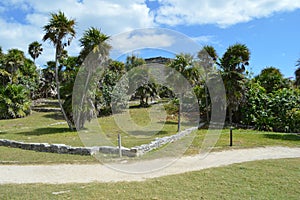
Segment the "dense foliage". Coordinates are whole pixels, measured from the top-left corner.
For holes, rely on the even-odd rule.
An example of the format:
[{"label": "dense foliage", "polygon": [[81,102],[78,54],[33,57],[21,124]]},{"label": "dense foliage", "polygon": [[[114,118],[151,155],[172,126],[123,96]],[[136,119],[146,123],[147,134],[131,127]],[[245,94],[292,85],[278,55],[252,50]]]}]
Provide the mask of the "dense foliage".
[{"label": "dense foliage", "polygon": [[[42,53],[43,47],[37,40],[28,45],[28,52],[32,60],[25,57],[24,52],[17,49],[9,49],[5,54],[0,47],[0,119],[24,117],[30,113],[31,100],[39,98],[58,98],[62,112],[70,128],[74,128],[72,101],[73,89],[76,77],[80,70],[90,79],[96,71],[93,67],[82,70],[81,66],[88,56],[93,56],[97,59],[106,57],[107,65],[95,82],[94,89],[86,88],[89,95],[84,101],[89,101],[88,106],[84,108],[84,113],[79,119],[81,129],[85,122],[93,117],[93,110],[98,116],[112,114],[113,103],[124,107],[125,94],[130,93],[132,100],[139,100],[141,107],[150,106],[149,99],[163,98],[166,102],[165,107],[168,113],[178,118],[178,129],[180,129],[180,92],[175,93],[171,88],[158,84],[147,77],[148,71],[141,66],[146,64],[145,60],[135,55],[127,56],[126,61],[122,62],[109,59],[110,45],[108,44],[109,36],[103,33],[97,27],[91,27],[85,31],[79,40],[81,48],[79,56],[69,56],[66,49],[76,35],[75,27],[76,21],[65,16],[60,10],[58,13],[51,13],[49,22],[43,28],[44,32],[43,41],[50,41],[55,49],[54,61],[49,61],[39,70],[34,63]],[[202,122],[210,122],[212,103],[221,100],[210,96],[208,84],[216,85],[217,75],[221,75],[226,91],[226,98],[221,96],[226,105],[223,109],[227,109],[227,123],[231,125],[240,124],[254,127],[261,130],[268,130],[284,132],[300,132],[300,60],[296,61],[298,68],[295,72],[295,81],[285,78],[276,67],[268,67],[262,70],[260,74],[252,78],[248,76],[246,67],[250,64],[250,51],[246,45],[237,43],[228,47],[223,55],[219,57],[213,46],[204,46],[198,53],[196,58],[189,54],[182,53],[167,61],[165,65],[179,72],[187,80],[198,100],[200,117]],[[118,86],[117,81],[125,79],[131,83],[127,88]],[[171,76],[165,76],[167,80],[171,82]],[[201,65],[201,71],[197,70]],[[181,88],[182,92],[187,88]],[[178,83],[179,88],[183,85]],[[82,83],[84,87],[86,83]]]}]

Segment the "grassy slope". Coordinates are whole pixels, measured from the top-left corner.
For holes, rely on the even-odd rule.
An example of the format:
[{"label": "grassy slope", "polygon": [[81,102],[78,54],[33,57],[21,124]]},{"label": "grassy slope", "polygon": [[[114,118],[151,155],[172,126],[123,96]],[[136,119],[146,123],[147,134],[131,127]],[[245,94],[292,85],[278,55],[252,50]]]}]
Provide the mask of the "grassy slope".
[{"label": "grassy slope", "polygon": [[[45,113],[33,112],[33,114],[25,118],[10,120],[0,120],[0,139],[10,139],[28,142],[37,142],[60,143],[76,146],[83,146],[77,132],[70,131],[59,113]],[[250,130],[234,130],[234,146],[229,148],[229,130],[224,129],[222,134],[213,150],[222,150],[232,148],[248,148],[266,146],[281,146],[300,147],[300,136],[289,134],[261,132]],[[0,147],[0,163],[10,163],[14,162],[19,163],[62,163],[85,162],[93,162],[96,160],[89,156],[62,155],[47,153],[36,153],[36,152],[4,147]],[[99,118],[99,121],[102,128],[106,133],[108,138],[116,145],[118,132],[122,134],[122,140],[123,146],[129,147],[142,144],[147,143],[155,138],[175,134],[177,126],[176,119],[169,119],[160,132],[154,135],[147,137],[137,137],[125,133],[119,129],[112,116]],[[207,131],[205,130],[198,130],[195,138],[192,144],[185,154],[189,155],[198,153],[201,147],[203,139]],[[145,109],[131,109],[130,112],[134,121],[141,126],[146,125],[149,117]]]},{"label": "grassy slope", "polygon": [[[196,172],[191,172],[179,175],[175,175],[152,179],[142,182],[99,183],[83,184],[46,185],[40,184],[1,185],[0,190],[0,199],[96,199],[190,199],[264,199],[287,199],[291,200],[295,199],[299,199],[300,193],[299,189],[300,183],[300,159],[281,159],[277,160],[258,161],[232,165],[224,167],[208,169]],[[62,192],[66,193],[56,194],[52,192]]]}]

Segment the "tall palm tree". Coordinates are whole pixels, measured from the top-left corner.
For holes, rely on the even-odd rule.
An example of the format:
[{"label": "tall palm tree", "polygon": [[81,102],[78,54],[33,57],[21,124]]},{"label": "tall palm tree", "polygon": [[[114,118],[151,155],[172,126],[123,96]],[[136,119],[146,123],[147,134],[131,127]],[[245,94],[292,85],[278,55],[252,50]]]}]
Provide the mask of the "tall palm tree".
[{"label": "tall palm tree", "polygon": [[75,110],[75,114],[74,118],[75,120],[76,128],[79,129],[83,128],[84,124],[86,120],[90,120],[93,118],[93,114],[92,110],[93,110],[95,106],[95,102],[92,102],[93,96],[98,89],[94,84],[90,84],[94,81],[91,80],[97,79],[97,73],[95,73],[99,64],[104,62],[108,60],[109,51],[111,47],[107,42],[110,37],[102,33],[99,28],[92,27],[85,31],[82,37],[79,41],[82,48],[79,57],[79,64],[82,64],[85,60],[84,66],[86,66],[79,71],[81,77],[85,77],[81,80],[75,83],[75,88],[79,85],[84,88],[83,93],[75,97],[72,97],[74,102],[79,106],[77,110]]},{"label": "tall palm tree", "polygon": [[216,62],[218,58],[217,52],[216,51],[214,47],[209,45],[205,45],[198,53],[198,57],[203,64],[202,63],[202,67],[204,67],[205,73],[205,84],[204,88],[205,92],[205,96],[206,114],[206,119],[208,123],[210,118],[209,116],[209,112],[208,97],[209,97],[207,85],[209,72],[210,73],[213,69],[213,66]]},{"label": "tall palm tree", "polygon": [[41,44],[37,41],[33,41],[35,42],[30,43],[28,47],[28,52],[29,54],[32,58],[34,62],[35,65],[35,61],[39,56],[39,54],[40,56],[43,50],[42,45],[43,44]]},{"label": "tall palm tree", "polygon": [[227,101],[227,106],[229,118],[230,126],[232,123],[232,115],[235,108],[236,110],[243,96],[244,85],[245,79],[243,72],[245,71],[245,66],[249,64],[250,52],[246,45],[237,43],[237,44],[228,47],[226,51],[220,60],[219,66],[221,67],[223,80],[226,91]]},{"label": "tall palm tree", "polygon": [[55,51],[55,71],[56,87],[59,104],[65,119],[67,122],[70,129],[72,129],[72,124],[70,120],[68,118],[66,114],[62,105],[62,103],[60,95],[60,82],[58,76],[58,70],[59,60],[65,47],[70,45],[72,39],[75,37],[76,33],[74,27],[75,29],[75,20],[73,19],[68,19],[63,12],[59,11],[58,13],[51,13],[51,18],[48,24],[47,24],[43,27],[45,34],[43,38],[43,42],[49,40],[54,46],[56,50]]}]

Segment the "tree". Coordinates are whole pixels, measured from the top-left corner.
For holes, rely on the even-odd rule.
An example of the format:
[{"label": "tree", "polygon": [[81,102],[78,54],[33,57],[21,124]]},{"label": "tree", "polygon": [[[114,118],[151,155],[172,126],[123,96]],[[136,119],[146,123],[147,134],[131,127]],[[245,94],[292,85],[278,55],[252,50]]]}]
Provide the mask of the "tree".
[{"label": "tree", "polygon": [[5,69],[10,75],[10,84],[17,83],[18,81],[18,71],[20,66],[24,65],[25,58],[24,53],[24,52],[17,49],[10,49],[4,58],[4,63]]},{"label": "tree", "polygon": [[102,99],[102,106],[101,111],[105,112],[102,114],[111,114],[112,102],[116,104],[117,103],[122,105],[125,101],[123,96],[126,92],[124,88],[124,87],[115,88],[115,87],[117,83],[125,73],[125,66],[123,62],[115,61],[110,61],[108,68],[106,68],[100,81],[100,88],[101,98],[98,96],[96,96],[99,104]]},{"label": "tree", "polygon": [[90,121],[94,117],[93,111],[96,105],[96,96],[99,91],[99,86],[98,82],[100,77],[97,75],[103,73],[103,68],[99,68],[99,65],[107,65],[109,53],[111,46],[106,42],[110,37],[102,33],[99,28],[92,27],[85,31],[82,37],[79,41],[82,48],[79,57],[79,64],[84,66],[78,71],[80,79],[77,79],[73,86],[79,89],[81,93],[77,96],[72,98],[73,102],[78,106],[72,110],[76,112],[75,113],[74,120],[75,120],[76,128],[79,129],[83,128],[86,120]]},{"label": "tree", "polygon": [[140,67],[146,64],[145,60],[134,55],[130,56],[127,56],[126,61],[125,68],[127,72],[129,72],[129,79],[130,84],[129,91],[131,91],[135,88],[135,94],[133,95],[140,98],[140,104],[139,106],[143,107],[147,107],[148,105],[148,101],[149,97],[154,98],[157,94],[157,85],[152,81],[148,75],[149,74],[146,68]]},{"label": "tree", "polygon": [[[218,56],[216,51],[213,46],[205,45],[198,53],[198,59],[200,60],[201,64],[201,65],[204,69],[205,77],[205,84],[204,88],[206,111],[206,119],[208,123],[210,118],[209,113],[209,96],[208,91],[207,84],[209,80],[208,80],[210,73],[212,73],[213,68],[216,63]],[[195,91],[197,95],[200,95],[199,97],[201,97],[201,89],[200,88],[202,87],[197,87]]]},{"label": "tree", "polygon": [[[85,58],[86,58],[88,54],[92,52],[101,54],[103,50],[105,51],[109,51],[110,47],[106,42],[109,38],[110,37],[103,33],[102,34],[100,29],[94,27],[90,27],[89,29],[85,31],[81,39],[79,40],[81,47],[83,47],[80,53],[80,58],[82,63]],[[103,53],[108,56],[108,52]]]},{"label": "tree", "polygon": [[24,61],[23,65],[19,66],[19,72],[18,83],[26,87],[30,92],[30,96],[32,99],[37,97],[37,93],[39,80],[39,74],[37,70],[37,68],[33,61],[27,58]]},{"label": "tree", "polygon": [[37,41],[33,41],[35,42],[30,43],[28,47],[28,52],[29,54],[32,58],[34,62],[35,65],[35,61],[39,56],[39,54],[40,56],[43,50],[42,45],[43,44],[41,44]]},{"label": "tree", "polygon": [[300,58],[297,62],[296,66],[298,66],[298,68],[295,72],[295,78],[296,76],[295,85],[299,87],[300,85]]},{"label": "tree", "polygon": [[224,84],[226,91],[227,102],[227,106],[229,118],[229,123],[232,124],[232,119],[233,111],[237,109],[239,104],[243,97],[243,93],[245,86],[245,77],[243,73],[245,70],[245,66],[249,64],[250,52],[246,45],[237,43],[237,44],[228,47],[226,51],[220,60],[220,63],[218,63],[222,71],[222,76]]},{"label": "tree", "polygon": [[259,75],[254,78],[257,81],[259,81],[261,86],[265,88],[267,93],[271,93],[280,89],[287,88],[288,86],[288,80],[284,78],[282,74],[279,69],[273,67],[270,67],[263,69]]},{"label": "tree", "polygon": [[74,28],[75,26],[75,20],[73,19],[68,19],[63,12],[59,11],[58,13],[51,13],[51,18],[48,24],[43,27],[45,34],[43,38],[43,42],[48,40],[54,45],[55,49],[55,71],[56,87],[58,100],[60,107],[65,119],[67,122],[70,129],[73,129],[71,121],[68,118],[66,114],[62,105],[62,103],[60,95],[60,83],[58,74],[58,70],[59,60],[65,47],[69,45],[70,45],[71,41],[75,36],[76,33]]},{"label": "tree", "polygon": [[[193,66],[193,57],[189,54],[178,54],[180,55],[176,55],[175,59],[171,61],[168,65],[168,67],[170,67],[174,69],[187,79],[191,85],[197,83],[198,76],[197,71]],[[179,91],[179,97],[180,101],[184,100],[183,99],[183,94],[185,90],[186,92],[185,84],[183,84],[179,81],[178,83],[178,77],[174,76],[170,76],[166,79],[170,82],[175,82],[176,86],[175,86]],[[181,118],[182,102],[181,102],[177,101],[179,105],[178,106],[178,125],[177,130],[179,133],[181,126]],[[176,80],[171,80],[171,79],[175,79]]]}]

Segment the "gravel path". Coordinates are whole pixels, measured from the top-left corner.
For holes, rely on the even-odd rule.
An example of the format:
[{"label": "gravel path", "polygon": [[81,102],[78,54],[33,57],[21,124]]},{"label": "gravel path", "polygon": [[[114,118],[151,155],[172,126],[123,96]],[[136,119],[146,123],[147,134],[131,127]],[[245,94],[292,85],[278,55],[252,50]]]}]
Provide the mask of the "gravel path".
[{"label": "gravel path", "polygon": [[[300,158],[300,148],[276,147],[268,147],[264,148],[242,149],[210,153],[205,157],[200,155],[184,157],[180,158],[167,167],[163,163],[170,163],[171,160],[165,159],[160,159],[148,161],[140,161],[138,164],[134,163],[121,163],[113,164],[109,166],[100,164],[91,164],[87,165],[81,164],[35,165],[0,165],[0,184],[15,183],[44,183],[53,184],[74,183],[103,182],[132,181],[142,181],[146,179],[187,172],[192,171],[196,171],[207,168],[223,166],[235,163],[240,163],[249,161],[269,159],[290,158]],[[131,173],[125,172],[134,169],[138,172],[139,168],[148,169],[146,168],[153,169],[153,165],[158,167],[154,169],[162,168],[161,169],[146,173]],[[120,170],[111,169],[113,168],[119,169]]]}]

